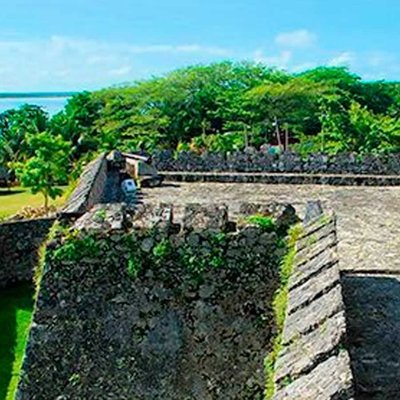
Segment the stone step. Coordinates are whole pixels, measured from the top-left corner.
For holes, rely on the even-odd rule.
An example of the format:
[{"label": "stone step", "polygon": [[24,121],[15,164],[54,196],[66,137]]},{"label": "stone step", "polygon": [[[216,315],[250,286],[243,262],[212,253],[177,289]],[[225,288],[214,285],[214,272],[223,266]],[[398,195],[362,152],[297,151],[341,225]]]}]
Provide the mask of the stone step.
[{"label": "stone step", "polygon": [[273,400],[325,400],[340,399],[347,400],[354,399],[352,391],[352,378],[350,366],[350,361],[347,352],[339,352],[338,356],[333,356],[320,364],[309,373],[300,377],[280,390],[274,395]]},{"label": "stone step", "polygon": [[345,317],[344,312],[340,312],[330,318],[320,325],[317,329],[293,342],[283,350],[278,359],[276,366],[276,373],[275,378],[278,383],[286,377],[296,378],[311,369],[322,359],[336,351],[338,347],[342,342],[345,334]]}]

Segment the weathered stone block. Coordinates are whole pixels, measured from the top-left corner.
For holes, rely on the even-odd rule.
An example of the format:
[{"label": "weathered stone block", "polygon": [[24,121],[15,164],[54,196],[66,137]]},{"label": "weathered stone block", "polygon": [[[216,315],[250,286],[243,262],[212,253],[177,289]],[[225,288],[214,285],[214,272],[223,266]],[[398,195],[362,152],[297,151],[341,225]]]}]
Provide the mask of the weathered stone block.
[{"label": "weathered stone block", "polygon": [[294,265],[293,272],[291,278],[289,282],[289,290],[292,288],[300,285],[310,278],[311,276],[316,274],[324,269],[329,268],[334,265],[338,269],[338,264],[337,251],[336,247],[328,247],[316,256],[310,260],[305,263],[298,265]]},{"label": "weathered stone block", "polygon": [[341,287],[336,285],[334,288],[305,307],[297,310],[294,313],[287,316],[283,333],[283,343],[286,344],[316,327],[333,315],[343,310],[344,306],[343,303]]},{"label": "weathered stone block", "polygon": [[318,255],[322,252],[326,250],[327,248],[336,246],[337,240],[336,233],[330,233],[329,235],[319,240],[315,241],[310,241],[310,245],[305,247],[296,254],[295,261],[295,265],[300,265],[306,263],[310,260]]},{"label": "weathered stone block", "polygon": [[309,373],[290,383],[285,387],[278,391],[273,398],[273,400],[329,400],[336,399],[347,400],[354,399],[353,381],[350,364],[350,360],[347,352],[343,351],[321,363]]},{"label": "weathered stone block", "polygon": [[190,204],[185,207],[183,222],[183,229],[187,231],[212,230],[217,231],[226,231],[228,224],[228,209],[226,205],[208,205],[206,206],[198,204]]},{"label": "weathered stone block", "polygon": [[310,370],[322,359],[336,350],[343,341],[346,331],[345,316],[343,311],[325,321],[314,330],[307,334],[296,339],[280,353],[276,367],[276,373],[275,378],[277,382],[281,382],[285,377],[289,377],[291,381],[295,379],[305,372]]},{"label": "weathered stone block", "polygon": [[287,311],[289,314],[311,302],[313,300],[330,289],[335,285],[338,285],[340,280],[340,276],[337,264],[334,264],[313,276],[302,284],[289,292],[289,302]]}]

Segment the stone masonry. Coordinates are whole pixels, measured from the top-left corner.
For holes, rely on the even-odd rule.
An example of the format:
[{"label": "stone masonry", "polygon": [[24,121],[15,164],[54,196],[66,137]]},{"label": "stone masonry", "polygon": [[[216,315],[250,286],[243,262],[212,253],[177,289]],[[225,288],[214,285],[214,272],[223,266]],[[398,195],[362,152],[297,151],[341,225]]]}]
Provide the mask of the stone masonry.
[{"label": "stone masonry", "polygon": [[322,217],[305,226],[305,231],[298,242],[293,272],[289,282],[289,296],[287,312],[282,338],[282,348],[275,366],[275,374],[276,392],[273,400],[289,399],[287,400],[302,399],[324,400],[333,399],[352,399],[354,395],[354,387],[349,355],[346,349],[346,319],[336,251],[336,232],[335,219],[332,215]]},{"label": "stone masonry", "polygon": [[183,152],[176,154],[171,151],[167,150],[156,153],[153,158],[154,164],[160,171],[191,172],[258,172],[281,173],[301,173],[316,174],[320,173],[329,174],[342,174],[391,175],[400,175],[400,154],[382,155],[370,155],[360,156],[350,153],[343,153],[333,156],[322,154],[312,154],[302,158],[299,154],[288,152],[280,154],[271,154],[254,150],[246,152],[222,153],[205,153],[200,155],[190,152]]},{"label": "stone masonry", "polygon": [[5,222],[0,224],[0,288],[13,283],[22,282],[27,282],[32,280],[33,272],[34,267],[37,265],[39,257],[39,248],[45,240],[48,233],[55,220],[54,218],[43,218],[39,219],[34,219],[30,220]]},{"label": "stone masonry", "polygon": [[174,222],[172,206],[141,206],[132,217],[124,213],[124,206],[115,204],[96,207],[76,222],[79,232],[57,237],[49,246],[18,392],[16,399],[125,399],[156,400],[197,399],[201,400],[228,399],[262,400],[265,385],[264,359],[270,350],[275,331],[272,307],[272,298],[279,285],[279,261],[285,250],[275,230],[270,231],[246,221],[247,213],[260,212],[272,216],[280,229],[296,220],[294,209],[289,206],[244,205],[242,218],[229,219],[227,207],[222,205],[188,205],[179,223]]},{"label": "stone masonry", "polygon": [[69,198],[61,213],[65,216],[78,216],[83,214],[94,205],[100,202],[102,198],[107,179],[107,165],[106,154],[103,153],[86,166],[80,178],[77,186]]}]

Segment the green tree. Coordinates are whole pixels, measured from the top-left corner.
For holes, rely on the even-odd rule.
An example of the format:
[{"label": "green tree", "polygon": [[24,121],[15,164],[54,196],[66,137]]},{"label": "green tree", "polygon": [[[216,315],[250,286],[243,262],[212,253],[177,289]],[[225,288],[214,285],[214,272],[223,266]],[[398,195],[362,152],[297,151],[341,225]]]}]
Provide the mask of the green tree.
[{"label": "green tree", "polygon": [[303,134],[310,134],[318,132],[320,127],[318,119],[320,97],[324,95],[326,89],[322,84],[310,82],[301,78],[295,78],[283,83],[274,83],[268,82],[259,86],[249,91],[247,95],[252,104],[252,108],[258,116],[258,123],[261,127],[260,131],[265,132],[266,142],[275,137],[279,144],[283,145],[284,137],[289,135],[296,136]]},{"label": "green tree", "polygon": [[31,155],[30,150],[26,139],[28,134],[34,135],[44,131],[48,125],[48,115],[41,107],[30,105],[24,105],[17,109],[8,110],[0,114],[0,164],[11,166],[12,163],[26,159]]},{"label": "green tree", "polygon": [[307,138],[303,137],[298,149],[301,153],[320,151],[335,154],[339,152],[353,152],[361,154],[366,154],[396,152],[400,151],[400,120],[389,115],[375,114],[366,107],[361,105],[353,100],[348,110],[345,110],[341,113],[332,112],[328,103],[323,104],[321,115],[321,123],[322,127],[321,131],[318,135]]},{"label": "green tree", "polygon": [[71,143],[71,156],[74,160],[78,159],[86,153],[96,150],[101,147],[101,134],[97,126],[97,123],[100,117],[100,112],[103,106],[103,100],[94,93],[84,91],[73,96],[68,102],[64,110],[52,117],[50,121],[48,130],[55,135],[61,135],[63,139]]},{"label": "green tree", "polygon": [[27,137],[28,144],[34,155],[24,162],[20,162],[16,164],[16,172],[19,179],[23,186],[30,187],[32,194],[41,193],[44,197],[44,206],[47,214],[49,198],[54,199],[62,194],[62,190],[56,186],[67,181],[68,162],[68,151],[71,143],[65,142],[61,136],[54,136],[45,131],[35,135],[29,134]]},{"label": "green tree", "polygon": [[[140,148],[151,151],[157,148],[194,148],[198,151],[214,149],[231,149],[249,145],[256,146],[278,140],[284,145],[286,139],[297,139],[307,148],[333,152],[361,147],[354,143],[356,132],[350,117],[352,104],[357,103],[372,113],[375,119],[382,116],[398,119],[400,115],[400,84],[384,82],[363,82],[360,77],[341,67],[319,67],[300,74],[290,74],[259,64],[242,62],[238,63],[226,61],[207,65],[196,65],[174,71],[163,76],[93,92],[84,92],[73,97],[63,112],[53,117],[48,130],[72,143],[72,158],[75,162],[89,153],[116,148],[131,150]],[[394,144],[385,140],[377,147],[388,146],[393,149]],[[394,135],[388,134],[389,140],[396,140]]]}]

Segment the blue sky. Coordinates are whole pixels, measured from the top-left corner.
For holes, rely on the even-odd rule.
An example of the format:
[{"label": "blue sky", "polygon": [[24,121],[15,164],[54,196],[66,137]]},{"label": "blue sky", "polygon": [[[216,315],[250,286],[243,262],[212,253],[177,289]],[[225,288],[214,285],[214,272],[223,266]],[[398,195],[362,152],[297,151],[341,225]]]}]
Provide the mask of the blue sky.
[{"label": "blue sky", "polygon": [[225,59],[258,61],[291,71],[299,71],[319,65],[346,65],[365,79],[377,79],[400,80],[400,0],[225,0],[38,0],[3,0],[1,6],[0,43],[0,91],[29,91],[94,89],[160,74],[188,64],[212,62]]}]

